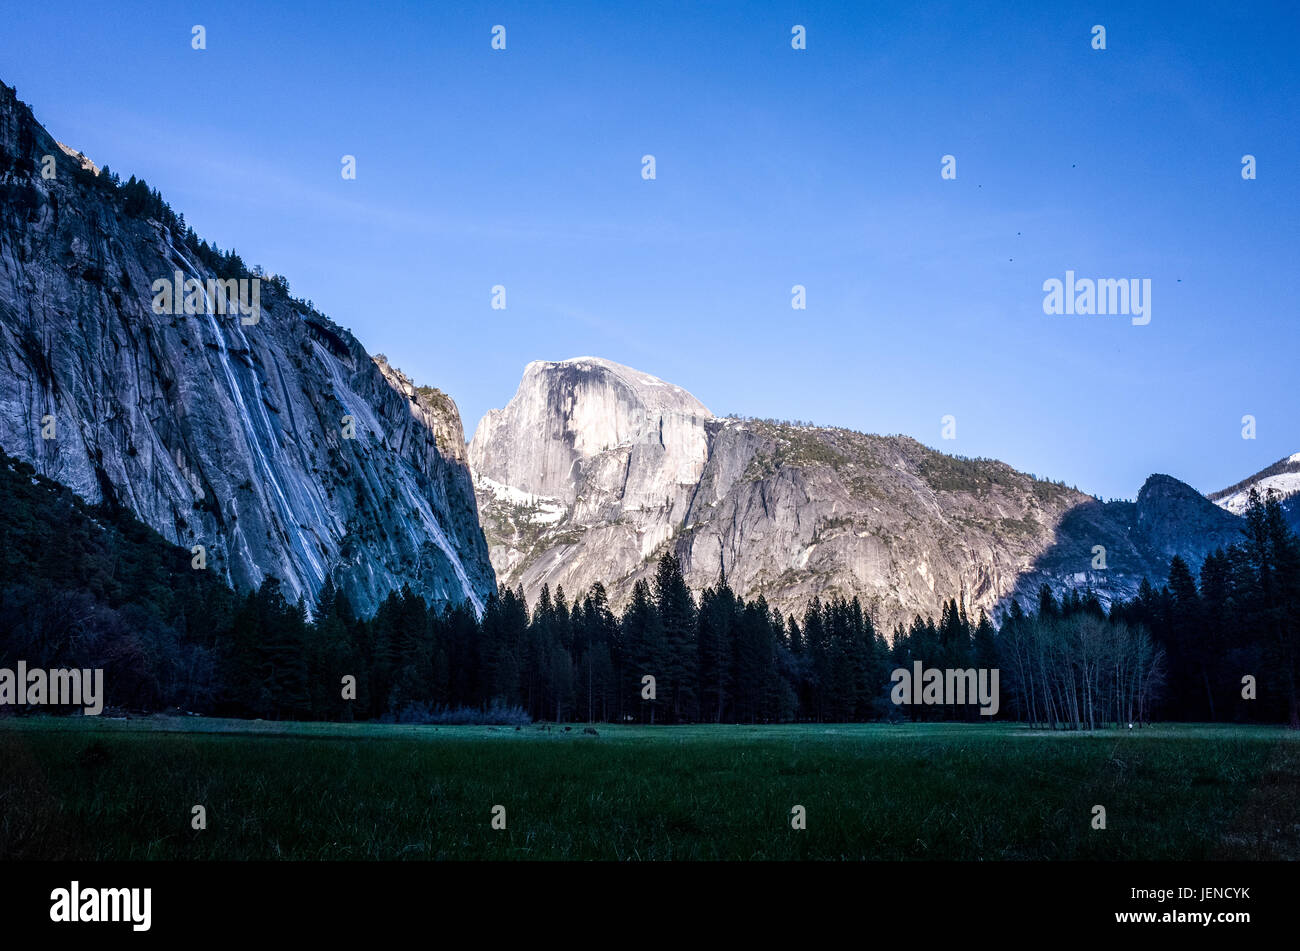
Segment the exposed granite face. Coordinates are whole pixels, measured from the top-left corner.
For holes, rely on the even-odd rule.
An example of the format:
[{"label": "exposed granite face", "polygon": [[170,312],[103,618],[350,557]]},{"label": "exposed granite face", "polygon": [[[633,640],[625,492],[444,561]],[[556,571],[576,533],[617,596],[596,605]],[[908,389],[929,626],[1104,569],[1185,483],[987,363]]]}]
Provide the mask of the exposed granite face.
[{"label": "exposed granite face", "polygon": [[663,486],[692,484],[699,478],[708,454],[708,440],[704,424],[714,418],[706,407],[684,390],[639,371],[604,360],[589,357],[555,363],[530,362],[514,398],[504,410],[490,410],[480,422],[470,449],[471,465],[477,473],[530,494],[557,498],[572,506],[580,500],[591,507],[581,491],[583,480],[578,477],[588,461],[597,460],[608,470],[610,451],[624,462],[610,470],[593,473],[602,485],[612,477],[620,485],[619,500],[623,507],[639,507],[657,500]]},{"label": "exposed granite face", "polygon": [[[282,579],[287,596],[312,601],[328,573],[361,613],[370,613],[388,591],[407,582],[433,602],[472,600],[480,604],[496,586],[477,513],[457,406],[440,391],[416,387],[381,357],[371,358],[353,336],[262,279],[259,320],[245,325],[238,314],[154,313],[152,286],[160,278],[215,278],[179,236],[157,221],[126,215],[105,189],[71,174],[79,160],[54,141],[7,88],[0,93],[0,445],[93,502],[112,499],[178,545],[205,545],[208,567],[241,589],[257,585],[270,573]],[[47,181],[39,174],[44,154],[56,155],[57,177]],[[42,418],[53,416],[56,438],[44,439]],[[344,438],[344,416],[355,422],[355,438]]]},{"label": "exposed granite face", "polygon": [[469,450],[486,527],[493,544],[493,562],[502,583],[522,583],[532,597],[543,580],[573,591],[603,579],[615,586],[667,542],[687,516],[697,484],[708,462],[712,413],[686,391],[635,370],[592,357],[553,363],[529,363],[516,395],[504,410],[491,410],[479,424]]},{"label": "exposed granite face", "polygon": [[[997,461],[952,458],[902,436],[873,436],[845,430],[713,417],[688,392],[609,361],[585,359],[529,365],[516,395],[505,409],[491,411],[479,425],[469,451],[494,565],[502,582],[535,597],[544,582],[574,595],[601,580],[617,606],[627,601],[633,580],[651,577],[658,554],[669,547],[682,559],[689,585],[699,591],[725,570],[730,583],[750,598],[761,594],[782,611],[800,611],[812,597],[859,596],[885,626],[939,610],[943,600],[958,596],[971,611],[1001,612],[1014,594],[1031,603],[1044,582],[1058,592],[1090,586],[1105,600],[1134,595],[1144,575],[1163,582],[1172,553],[1182,553],[1196,569],[1205,551],[1238,540],[1238,520],[1170,477],[1153,475],[1134,503],[1106,503],[1059,484],[1034,479]],[[1094,568],[1095,546],[1105,547],[1105,569]]]}]

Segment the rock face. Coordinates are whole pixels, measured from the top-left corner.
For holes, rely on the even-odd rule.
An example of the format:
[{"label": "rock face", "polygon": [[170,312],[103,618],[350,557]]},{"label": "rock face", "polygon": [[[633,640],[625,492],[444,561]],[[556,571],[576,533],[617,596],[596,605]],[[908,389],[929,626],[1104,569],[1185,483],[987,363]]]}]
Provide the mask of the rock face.
[{"label": "rock face", "polygon": [[[0,446],[91,501],[123,505],[173,543],[206,548],[207,568],[240,589],[258,585],[268,573],[279,577],[288,596],[312,601],[328,574],[361,614],[371,612],[388,591],[407,582],[433,602],[470,600],[479,605],[496,586],[478,518],[458,411],[450,398],[433,388],[417,388],[381,356],[372,358],[350,334],[288,294],[287,284],[261,279],[259,319],[247,325],[239,313],[194,313],[154,313],[154,282],[180,274],[204,282],[217,277],[181,233],[154,217],[124,210],[121,194],[75,153],[59,146],[6,87],[0,90]],[[44,155],[56,156],[53,180],[41,176]],[[347,438],[344,416],[352,419],[355,438]]]},{"label": "rock face", "polygon": [[[556,583],[578,585],[588,578],[621,578],[656,551],[687,518],[696,485],[708,459],[710,439],[705,425],[713,415],[689,393],[638,371],[592,357],[558,363],[533,362],[525,370],[518,392],[505,410],[490,411],[479,424],[468,452],[481,498],[500,543],[493,549],[499,578],[526,581],[545,575]],[[587,556],[572,559],[568,540],[579,541]]]},{"label": "rock face", "polygon": [[1225,511],[1184,483],[1168,475],[1157,474],[1149,477],[1138,495],[1136,509],[1136,531],[1150,551],[1162,560],[1181,555],[1195,571],[1208,553],[1220,543],[1231,544],[1241,540],[1239,519],[1225,516]]},{"label": "rock face", "polygon": [[[1238,540],[1238,520],[1175,479],[1153,475],[1134,502],[1105,503],[1059,484],[1035,479],[999,462],[948,457],[904,436],[873,436],[837,429],[714,417],[682,389],[605,360],[582,359],[529,365],[517,393],[505,409],[488,412],[470,444],[470,459],[493,562],[502,584],[522,585],[531,600],[545,583],[577,596],[596,580],[606,585],[614,605],[626,603],[634,580],[651,577],[658,554],[670,547],[682,560],[689,584],[696,590],[715,582],[721,570],[746,597],[761,595],[783,611],[801,611],[813,597],[856,596],[888,627],[917,613],[936,613],[945,599],[957,597],[971,610],[999,614],[1013,595],[1032,602],[1042,582],[1058,591],[1091,586],[1104,601],[1134,595],[1144,575],[1162,583],[1172,554],[1182,552],[1196,571],[1206,550]],[[1095,546],[1106,549],[1102,567]]]}]

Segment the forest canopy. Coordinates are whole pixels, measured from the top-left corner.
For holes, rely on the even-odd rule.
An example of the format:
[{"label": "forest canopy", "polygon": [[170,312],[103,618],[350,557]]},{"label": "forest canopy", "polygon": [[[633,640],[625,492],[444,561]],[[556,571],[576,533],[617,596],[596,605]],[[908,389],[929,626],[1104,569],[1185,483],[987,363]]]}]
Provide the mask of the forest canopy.
[{"label": "forest canopy", "polygon": [[[1300,609],[1300,540],[1289,530],[1276,499],[1253,497],[1240,543],[1208,555],[1197,574],[1177,556],[1160,588],[1145,581],[1136,599],[1105,608],[1094,592],[1076,590],[1059,598],[1045,585],[1033,606],[1010,602],[999,626],[949,599],[937,619],[920,617],[884,635],[857,599],[813,600],[798,617],[736,594],[723,575],[697,596],[687,588],[677,557],[664,552],[652,581],[637,581],[626,609],[616,615],[601,583],[575,597],[544,587],[530,609],[521,590],[502,589],[489,599],[480,618],[468,605],[432,607],[408,587],[391,593],[370,618],[357,618],[343,595],[328,580],[315,604],[289,602],[273,576],[254,591],[234,593],[206,571],[193,570],[189,554],[119,509],[89,505],[67,489],[0,451],[0,666],[104,668],[108,705],[128,711],[171,711],[280,719],[521,722],[532,720],[661,723],[841,722],[898,719],[979,719],[976,706],[897,706],[890,699],[890,671],[921,661],[926,667],[1000,669],[1000,716],[1049,728],[1086,729],[1159,720],[1297,722],[1297,668]],[[1252,700],[1242,678],[1253,678]]]}]

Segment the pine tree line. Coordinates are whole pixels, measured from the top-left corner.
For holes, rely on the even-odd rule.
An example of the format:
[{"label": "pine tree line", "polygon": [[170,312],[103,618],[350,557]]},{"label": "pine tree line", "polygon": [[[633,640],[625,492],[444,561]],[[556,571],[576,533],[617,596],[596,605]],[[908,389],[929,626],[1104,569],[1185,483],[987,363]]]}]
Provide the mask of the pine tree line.
[{"label": "pine tree line", "polygon": [[0,453],[0,666],[103,667],[109,705],[139,711],[171,709],[262,718],[431,720],[451,710],[475,719],[664,723],[842,722],[887,719],[981,719],[974,705],[895,706],[890,697],[891,673],[920,661],[925,668],[1000,670],[1001,716],[1045,726],[1082,729],[1155,719],[1295,721],[1300,607],[1300,540],[1289,530],[1276,499],[1252,499],[1242,543],[1207,556],[1196,579],[1182,559],[1174,558],[1167,583],[1158,590],[1144,582],[1137,597],[1106,610],[1094,593],[1074,591],[1058,600],[1046,586],[1030,613],[1013,600],[999,629],[983,613],[972,619],[955,598],[945,603],[938,620],[918,617],[884,637],[857,599],[815,600],[797,617],[738,595],[723,576],[695,598],[673,553],[663,555],[652,580],[636,582],[625,610],[616,615],[600,583],[575,599],[544,587],[530,611],[521,590],[503,589],[489,598],[480,618],[467,605],[432,607],[409,588],[390,593],[371,618],[356,618],[345,597],[327,582],[314,606],[288,602],[274,577],[242,596],[232,592],[124,510],[90,505],[29,466]]},{"label": "pine tree line", "polygon": [[[412,711],[446,708],[519,709],[536,720],[659,723],[847,722],[886,719],[981,719],[976,705],[896,706],[890,697],[892,671],[921,662],[925,668],[1000,670],[1001,716],[1049,728],[1090,729],[1164,719],[1294,722],[1300,609],[1300,540],[1288,529],[1276,500],[1253,500],[1243,543],[1207,556],[1197,585],[1183,559],[1173,558],[1168,583],[1157,591],[1145,580],[1137,597],[1106,610],[1094,592],[1074,590],[1058,599],[1046,584],[1029,613],[1014,598],[999,628],[982,613],[972,619],[954,597],[944,604],[939,620],[918,617],[885,639],[857,599],[814,600],[800,616],[784,616],[761,597],[746,601],[721,577],[695,600],[671,551],[661,556],[654,579],[635,583],[627,609],[616,617],[601,583],[574,601],[544,586],[531,612],[521,591],[503,590],[489,599],[481,620],[465,607],[430,609],[409,589],[391,594],[369,621],[352,617],[344,598],[327,586],[315,622],[307,623],[304,609],[250,594],[226,639],[234,658],[251,649],[263,659],[227,676],[262,685],[259,692],[245,690],[231,712],[264,716],[412,718]],[[300,687],[290,708],[270,676],[296,657],[305,670],[285,682],[314,684],[316,693],[305,708]],[[355,703],[338,700],[337,681],[343,670],[354,672],[362,686]],[[258,618],[267,610],[294,628],[288,639]]]}]

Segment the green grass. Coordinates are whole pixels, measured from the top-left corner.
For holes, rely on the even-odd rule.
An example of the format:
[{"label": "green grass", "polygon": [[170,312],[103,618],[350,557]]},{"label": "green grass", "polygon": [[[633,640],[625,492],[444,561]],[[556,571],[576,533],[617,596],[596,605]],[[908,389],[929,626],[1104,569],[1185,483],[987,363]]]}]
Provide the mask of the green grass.
[{"label": "green grass", "polygon": [[[1038,733],[1010,725],[815,725],[646,728],[599,725],[597,737],[528,727],[418,727],[159,718],[127,721],[42,717],[0,720],[0,857],[50,859],[1262,859],[1300,858],[1300,735],[1271,727],[1168,726],[1084,735]],[[792,830],[789,810],[798,803],[807,809],[807,830]],[[190,829],[192,805],[207,808],[207,830]],[[1107,830],[1089,828],[1094,803],[1107,809]],[[490,829],[494,804],[507,808],[507,830]]]}]

